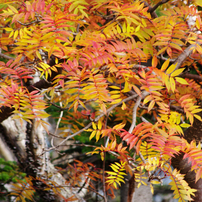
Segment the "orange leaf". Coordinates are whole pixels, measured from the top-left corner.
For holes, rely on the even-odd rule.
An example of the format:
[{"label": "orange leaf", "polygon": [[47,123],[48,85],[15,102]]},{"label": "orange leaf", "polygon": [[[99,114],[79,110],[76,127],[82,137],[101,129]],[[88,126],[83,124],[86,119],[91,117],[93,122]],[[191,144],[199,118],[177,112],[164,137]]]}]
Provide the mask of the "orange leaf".
[{"label": "orange leaf", "polygon": [[158,63],[158,60],[156,56],[153,56],[152,61],[152,67],[156,67]]}]

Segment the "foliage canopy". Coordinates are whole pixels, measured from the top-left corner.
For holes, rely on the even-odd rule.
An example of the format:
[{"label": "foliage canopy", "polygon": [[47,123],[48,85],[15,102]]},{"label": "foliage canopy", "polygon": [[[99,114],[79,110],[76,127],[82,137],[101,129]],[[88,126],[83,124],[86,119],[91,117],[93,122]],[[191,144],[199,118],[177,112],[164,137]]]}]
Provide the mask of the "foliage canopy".
[{"label": "foliage canopy", "polygon": [[[200,101],[202,96],[201,83],[202,27],[200,7],[201,0],[183,1],[148,0],[144,1],[120,0],[35,0],[24,1],[1,0],[0,7],[1,36],[0,41],[1,57],[5,59],[0,61],[0,92],[1,122],[13,113],[13,119],[25,120],[29,123],[36,122],[36,127],[42,125],[50,136],[46,119],[50,114],[48,108],[53,105],[59,111],[57,129],[63,132],[57,135],[63,139],[60,143],[44,151],[58,148],[67,141],[85,133],[89,135],[89,143],[96,142],[96,146],[88,155],[100,154],[102,161],[106,160],[106,152],[116,157],[116,161],[110,165],[112,169],[98,175],[93,169],[93,164],[78,162],[69,166],[69,172],[78,171],[71,180],[71,186],[77,186],[77,180],[82,176],[77,174],[85,173],[92,181],[102,177],[105,192],[118,188],[124,180],[124,176],[128,173],[135,177],[139,187],[144,182],[140,179],[147,173],[153,191],[152,184],[160,183],[165,176],[169,176],[172,180],[170,184],[175,196],[180,201],[191,200],[196,190],[191,188],[184,179],[184,175],[171,167],[171,159],[180,153],[191,162],[191,168],[195,173],[197,182],[202,176],[202,154],[200,145],[196,138],[189,142],[184,135],[184,130],[193,125],[195,121],[201,121],[201,113]],[[164,173],[163,178],[157,175],[159,169]],[[32,187],[31,177],[25,179]],[[36,75],[40,75],[40,80],[35,80]],[[158,15],[154,12],[158,7]],[[24,193],[24,197],[32,197]],[[72,195],[68,200],[73,200]],[[18,189],[23,186],[17,185]],[[57,189],[53,192],[58,193]]]}]

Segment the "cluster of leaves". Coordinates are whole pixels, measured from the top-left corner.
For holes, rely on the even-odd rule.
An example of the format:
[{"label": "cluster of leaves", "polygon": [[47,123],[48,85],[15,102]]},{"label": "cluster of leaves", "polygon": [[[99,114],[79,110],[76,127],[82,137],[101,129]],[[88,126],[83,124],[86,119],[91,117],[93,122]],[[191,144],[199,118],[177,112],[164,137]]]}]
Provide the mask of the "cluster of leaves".
[{"label": "cluster of leaves", "polygon": [[10,182],[10,181],[14,182],[18,182],[16,181],[19,180],[24,177],[25,177],[26,174],[21,172],[20,171],[18,167],[16,162],[8,161],[6,161],[2,158],[0,158],[0,166],[1,164],[0,171],[0,180],[2,185],[2,183],[5,184]]},{"label": "cluster of leaves", "polygon": [[26,173],[21,172],[16,162],[10,161],[6,161],[2,158],[0,158],[0,187],[1,191],[0,198],[2,200],[6,200],[7,194],[7,189],[5,185],[7,185],[11,183],[15,184],[16,183],[20,180],[22,180],[26,175]]},{"label": "cluster of leaves", "polygon": [[[48,104],[53,104],[62,111],[69,110],[68,116],[61,116],[61,122],[67,126],[71,126],[71,131],[60,135],[67,140],[86,130],[89,134],[89,140],[95,138],[97,142],[102,138],[106,140],[104,145],[97,147],[90,154],[101,154],[101,160],[105,160],[105,153],[108,152],[116,156],[121,161],[110,166],[113,170],[105,173],[111,175],[107,177],[106,184],[117,188],[123,180],[123,170],[132,173],[134,168],[141,177],[147,170],[150,179],[154,178],[150,172],[160,169],[174,181],[171,185],[176,197],[183,201],[190,200],[195,190],[189,187],[177,171],[172,171],[170,163],[173,156],[182,151],[192,163],[192,168],[196,173],[196,181],[202,177],[201,161],[200,157],[202,153],[195,143],[187,143],[183,136],[183,129],[192,125],[195,119],[202,120],[198,113],[202,111],[196,101],[201,99],[202,93],[200,85],[194,80],[181,77],[187,70],[186,65],[197,70],[195,62],[201,63],[202,26],[201,15],[196,6],[201,6],[200,1],[177,2],[162,5],[162,14],[154,18],[150,13],[148,7],[142,1],[118,0],[104,0],[100,1],[90,0],[59,0],[55,1],[47,0],[30,0],[25,2],[5,1],[0,11],[1,32],[0,47],[4,55],[13,54],[17,57],[0,63],[0,107],[14,107],[15,118],[21,118],[25,120],[35,119],[44,125],[42,119],[49,115],[44,112]],[[41,80],[46,80],[49,84],[46,90],[40,91],[43,87],[30,90],[26,85],[28,81],[32,82],[35,74],[40,74]],[[136,117],[152,117],[154,123],[143,121],[136,126]],[[141,157],[136,161],[132,156],[133,150]],[[118,137],[127,142],[127,147],[117,141]],[[191,26],[188,21],[192,17],[196,17],[195,22]],[[75,187],[79,178],[73,178]],[[88,172],[83,167],[79,172]],[[144,65],[150,58],[151,64]],[[54,65],[49,64],[54,57]],[[160,1],[154,0],[152,6]],[[79,170],[80,164],[73,169]],[[151,182],[156,183],[155,179]]]}]

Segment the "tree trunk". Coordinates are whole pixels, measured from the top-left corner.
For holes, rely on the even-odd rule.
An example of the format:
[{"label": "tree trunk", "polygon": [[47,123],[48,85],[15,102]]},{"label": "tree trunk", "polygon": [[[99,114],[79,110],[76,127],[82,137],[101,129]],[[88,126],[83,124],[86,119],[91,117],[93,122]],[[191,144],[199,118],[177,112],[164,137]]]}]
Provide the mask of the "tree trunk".
[{"label": "tree trunk", "polygon": [[[27,173],[28,176],[32,176],[33,178],[32,182],[34,186],[36,191],[42,200],[51,202],[54,201],[58,202],[73,196],[79,199],[84,197],[85,193],[81,192],[78,194],[76,194],[79,188],[70,189],[66,181],[62,175],[55,169],[53,165],[50,161],[48,153],[43,150],[47,148],[46,145],[46,131],[40,126],[36,126],[35,122],[31,123],[25,122],[20,123],[19,119],[12,119],[12,116],[7,119],[3,121],[0,127],[1,134],[5,140],[8,146],[15,156],[23,172]],[[59,186],[59,194],[53,192],[52,189],[45,189],[49,187],[55,188],[53,186]],[[38,177],[45,181],[38,180],[37,176]],[[86,180],[84,178],[83,182]]]},{"label": "tree trunk", "polygon": [[[196,175],[195,171],[191,171],[191,163],[187,161],[189,160],[187,159],[183,159],[183,153],[181,153],[181,154],[172,159],[172,163],[173,167],[179,170],[181,174],[185,174],[185,180],[189,185],[192,188],[197,190],[197,192],[195,192],[195,197],[193,197],[193,200],[197,202],[202,202],[202,180],[201,178],[196,182],[195,183]],[[193,126],[189,127],[184,133],[184,137],[190,144],[190,142],[195,140],[197,144],[200,142],[201,142],[202,136],[202,122],[195,118]],[[202,116],[202,112],[198,115]]]}]

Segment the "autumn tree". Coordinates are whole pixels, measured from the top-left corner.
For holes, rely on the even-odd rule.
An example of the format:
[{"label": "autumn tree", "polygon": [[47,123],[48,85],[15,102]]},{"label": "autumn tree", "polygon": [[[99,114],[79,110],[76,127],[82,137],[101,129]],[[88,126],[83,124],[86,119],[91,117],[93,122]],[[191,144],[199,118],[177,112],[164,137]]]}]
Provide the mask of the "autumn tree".
[{"label": "autumn tree", "polygon": [[[0,43],[0,123],[1,145],[7,144],[5,149],[1,149],[1,156],[8,160],[15,160],[17,164],[8,163],[1,158],[0,164],[8,167],[0,174],[0,180],[11,186],[10,190],[11,195],[16,197],[16,201],[34,200],[35,196],[46,201],[81,201],[89,191],[95,191],[106,202],[109,197],[114,197],[114,189],[119,189],[122,183],[127,183],[128,187],[125,201],[132,201],[135,193],[135,183],[138,188],[143,182],[145,176],[149,180],[152,193],[154,184],[159,184],[167,175],[171,180],[170,185],[176,199],[202,202],[202,154],[200,142],[202,137],[201,107],[202,57],[202,33],[201,10],[202,4],[200,0],[190,0],[186,1],[176,0],[99,0],[30,0],[26,1],[0,0],[0,9],[1,34]],[[60,153],[59,160],[64,152],[61,147],[65,144],[69,144],[71,160],[65,161],[65,166],[56,166],[50,159],[49,153],[54,150]],[[11,180],[5,180],[5,176],[11,176],[9,169],[16,169],[16,178]],[[50,117],[56,121],[55,131],[50,131]],[[100,182],[103,194],[98,193],[95,182]],[[74,153],[81,154],[85,157],[75,159]],[[96,165],[95,160],[101,159],[102,165]]]}]

